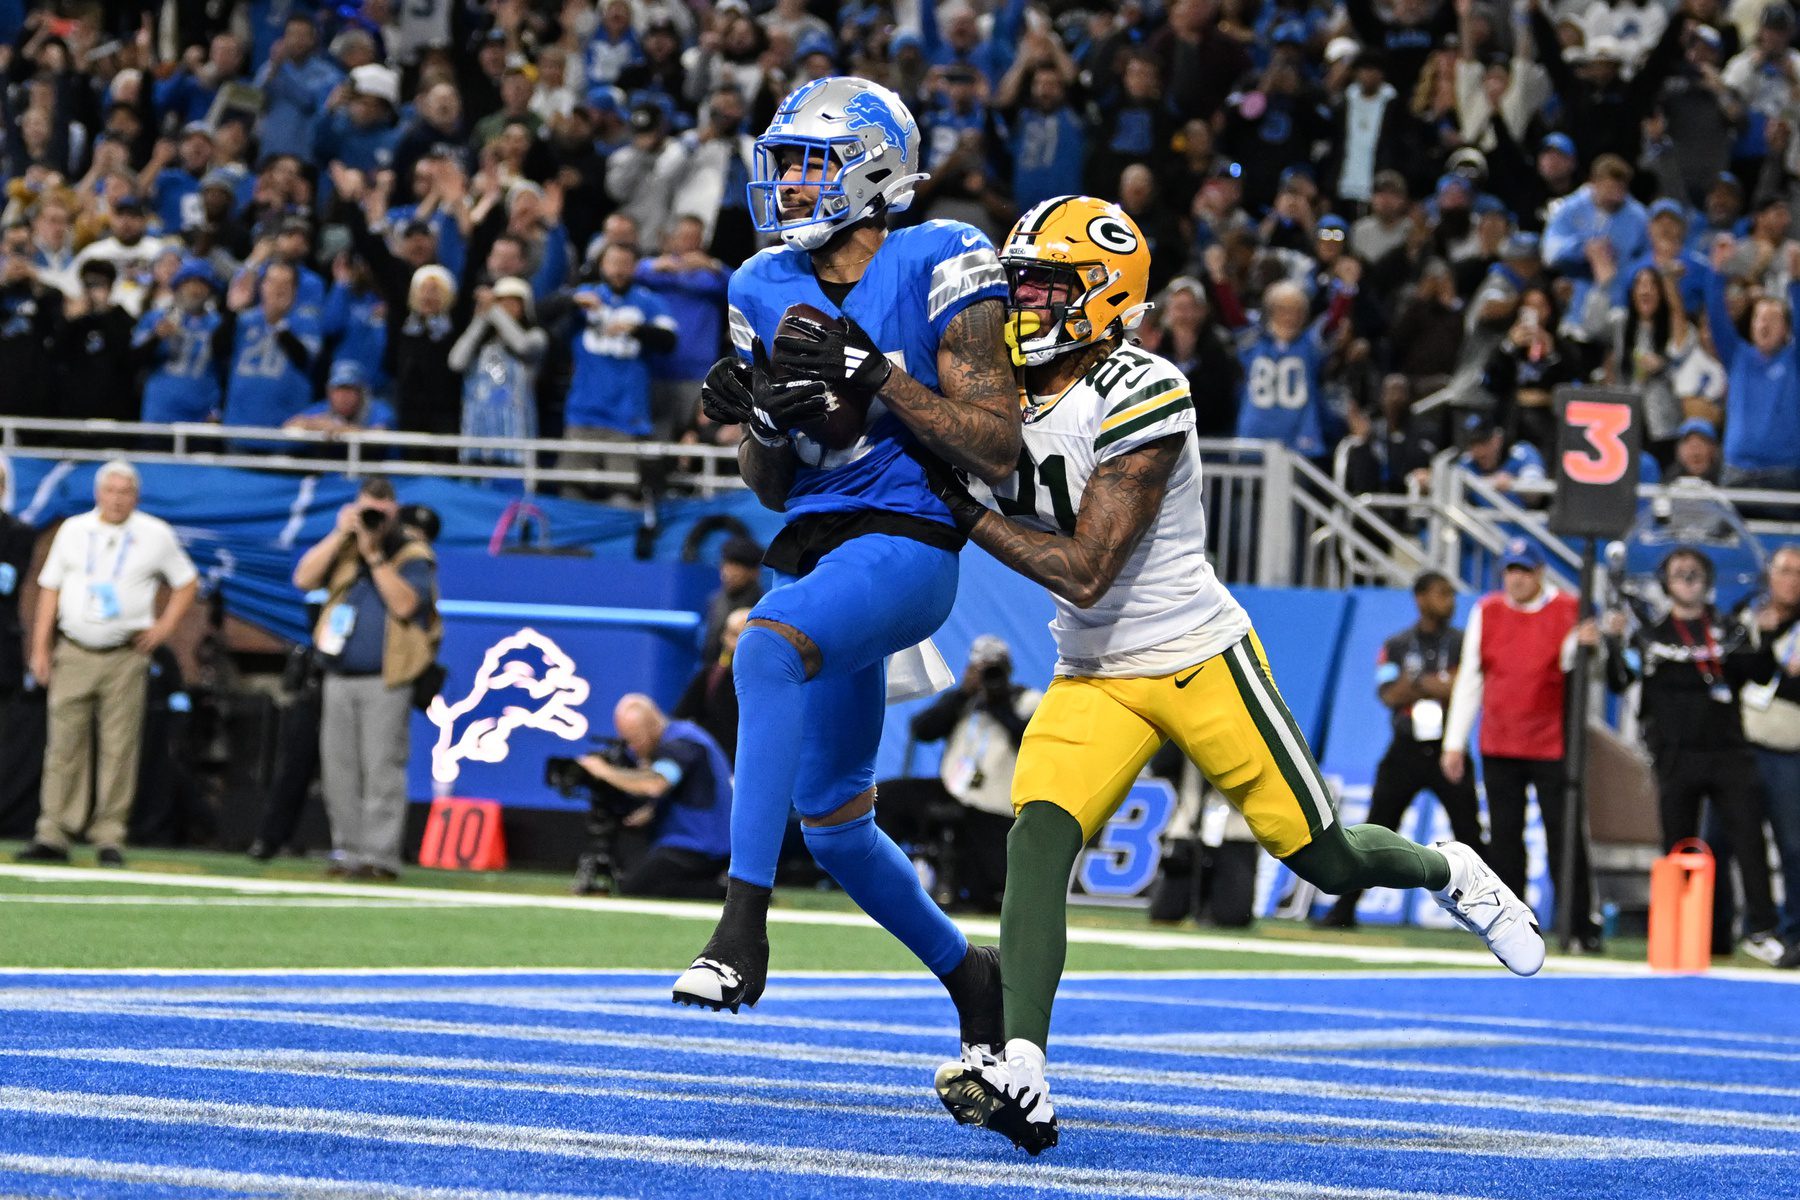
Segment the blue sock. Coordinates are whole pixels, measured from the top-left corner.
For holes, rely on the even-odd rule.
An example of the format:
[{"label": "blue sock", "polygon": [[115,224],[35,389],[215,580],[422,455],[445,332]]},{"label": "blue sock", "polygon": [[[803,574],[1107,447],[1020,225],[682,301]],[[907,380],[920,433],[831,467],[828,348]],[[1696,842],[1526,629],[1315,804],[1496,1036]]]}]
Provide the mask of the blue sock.
[{"label": "blue sock", "polygon": [[961,962],[967,951],[967,939],[927,895],[910,860],[884,831],[875,826],[873,811],[847,823],[825,827],[804,826],[804,840],[816,860],[863,909],[912,951],[935,975],[944,976]]},{"label": "blue sock", "polygon": [[741,708],[731,824],[731,874],[734,879],[772,888],[793,794],[805,729],[805,667],[798,650],[782,634],[753,625],[741,635],[734,657],[734,681]]}]

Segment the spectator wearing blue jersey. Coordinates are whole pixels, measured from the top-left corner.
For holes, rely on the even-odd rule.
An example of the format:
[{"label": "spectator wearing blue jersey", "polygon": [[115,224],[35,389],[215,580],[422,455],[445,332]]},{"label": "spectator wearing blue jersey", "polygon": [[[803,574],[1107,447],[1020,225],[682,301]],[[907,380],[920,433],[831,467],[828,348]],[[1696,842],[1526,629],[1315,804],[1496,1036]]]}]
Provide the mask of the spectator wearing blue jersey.
[{"label": "spectator wearing blue jersey", "polygon": [[[1156,165],[1158,159],[1170,156],[1175,124],[1165,98],[1161,67],[1149,53],[1135,52],[1127,59],[1121,81],[1121,94],[1101,109],[1102,117],[1095,130],[1087,176],[1090,191],[1097,195],[1110,195],[1125,167],[1134,163]],[[1263,131],[1271,135],[1277,132],[1272,124]],[[1283,128],[1300,131],[1291,123]]]},{"label": "spectator wearing blue jersey", "polygon": [[[392,167],[394,146],[398,138],[396,119],[399,101],[399,80],[395,72],[386,66],[372,63],[351,70],[347,84],[335,94],[342,98],[319,117],[315,125],[311,161],[324,167],[337,162],[371,176]],[[321,193],[328,191],[321,180]]]},{"label": "spectator wearing blue jersey", "polygon": [[1697,314],[1704,307],[1706,284],[1712,273],[1707,256],[1710,244],[1703,253],[1689,248],[1687,209],[1679,201],[1665,197],[1654,202],[1648,209],[1648,248],[1635,258],[1621,260],[1622,267],[1614,281],[1613,303],[1623,305],[1640,271],[1647,268],[1675,279],[1681,305],[1685,312]]},{"label": "spectator wearing blue jersey", "polygon": [[360,257],[344,251],[333,262],[334,283],[327,295],[320,316],[320,327],[334,365],[356,363],[368,388],[377,394],[385,394],[389,382],[382,368],[386,350],[388,314],[386,300],[376,283],[372,270]]},{"label": "spectator wearing blue jersey", "polygon": [[1080,179],[1087,152],[1087,130],[1077,110],[1068,101],[1069,66],[1059,44],[1049,38],[1050,47],[1039,58],[1021,58],[1003,79],[995,102],[1005,112],[1011,165],[1013,202],[1024,212],[1042,201],[1067,192],[1072,180]]},{"label": "spectator wearing blue jersey", "polygon": [[246,265],[260,268],[263,263],[284,263],[294,270],[297,290],[294,306],[297,317],[316,327],[322,317],[327,290],[323,277],[309,266],[312,244],[312,224],[303,217],[290,217],[281,222],[274,233],[259,241]]},{"label": "spectator wearing blue jersey", "polygon": [[601,9],[600,18],[586,46],[585,57],[587,80],[590,86],[615,84],[624,68],[642,58],[641,44],[632,26],[632,7],[629,0],[606,0]]},{"label": "spectator wearing blue jersey", "polygon": [[156,111],[182,124],[206,119],[221,87],[242,77],[246,67],[244,47],[239,39],[231,33],[219,33],[213,37],[206,52],[196,45],[187,48],[176,71],[167,78],[155,84],[153,94]]},{"label": "spectator wearing blue jersey", "polygon": [[1708,288],[1708,323],[1719,358],[1729,372],[1722,481],[1728,487],[1800,489],[1800,362],[1793,333],[1795,305],[1800,303],[1800,245],[1788,243],[1785,263],[1790,283],[1786,300],[1769,294],[1757,298],[1750,309],[1748,339],[1740,334],[1727,306],[1725,269],[1735,249],[1723,238],[1714,248],[1713,264],[1716,273]]},{"label": "spectator wearing blue jersey", "polygon": [[[226,296],[226,310],[215,334],[214,357],[228,366],[222,424],[243,427],[278,427],[311,405],[313,398],[311,371],[322,344],[316,322],[297,312],[297,275],[292,265],[277,260],[264,267],[259,283],[254,271],[241,271],[233,280]],[[282,442],[240,441],[234,447],[249,450],[280,449]]]},{"label": "spectator wearing blue jersey", "polygon": [[1628,192],[1634,171],[1624,158],[1604,153],[1593,162],[1588,181],[1554,209],[1541,240],[1544,264],[1576,283],[1569,304],[1570,311],[1581,311],[1592,277],[1587,244],[1601,238],[1611,245],[1615,263],[1632,262],[1650,251],[1648,211]]},{"label": "spectator wearing blue jersey", "polygon": [[933,67],[966,66],[984,73],[990,87],[996,85],[1014,59],[1021,33],[1025,26],[1026,0],[1006,0],[994,16],[992,36],[982,39],[975,8],[966,0],[950,0],[945,4],[922,3],[918,5],[919,25],[926,62]]},{"label": "spectator wearing blue jersey", "polygon": [[[647,355],[670,351],[677,343],[677,329],[660,300],[650,290],[634,282],[639,259],[636,248],[618,243],[607,245],[599,261],[600,282],[577,289],[572,297],[582,320],[574,341],[574,371],[565,409],[565,437],[571,440],[597,442],[643,440],[653,435],[650,370]],[[631,471],[636,463],[631,456],[574,452],[562,454],[559,467],[569,470]]]},{"label": "spectator wearing blue jersey", "polygon": [[[346,360],[334,363],[328,377],[326,399],[310,405],[283,423],[285,429],[323,433],[334,438],[341,434],[362,431],[387,431],[395,428],[395,416],[392,407],[371,395],[371,382],[363,367],[355,361]],[[345,457],[343,447],[320,446],[313,449],[328,457]],[[364,457],[386,458],[386,451],[365,451]]]},{"label": "spectator wearing blue jersey", "polygon": [[149,164],[140,176],[140,187],[149,197],[162,232],[170,236],[177,235],[198,217],[201,211],[199,194],[203,180],[213,164],[214,148],[212,129],[202,121],[192,121],[183,128],[179,142],[159,141]]},{"label": "spectator wearing blue jersey", "polygon": [[635,282],[657,296],[680,332],[672,350],[651,356],[653,423],[661,440],[674,440],[694,425],[698,410],[701,384],[720,351],[729,271],[702,250],[705,225],[698,216],[678,217],[664,237],[664,253],[638,263]]},{"label": "spectator wearing blue jersey", "polygon": [[305,155],[312,147],[313,125],[326,108],[332,92],[343,82],[344,72],[319,50],[317,29],[310,14],[292,10],[256,77],[257,85],[263,89],[266,105],[259,129],[261,153]]},{"label": "spectator wearing blue jersey", "polygon": [[456,276],[461,276],[467,264],[467,240],[462,227],[463,202],[468,190],[468,178],[451,146],[438,145],[413,162],[411,181],[413,202],[389,205],[385,211],[385,227],[401,237],[413,236],[413,226],[424,226],[433,239],[432,258]]},{"label": "spectator wearing blue jersey", "polygon": [[1317,320],[1308,325],[1309,301],[1304,289],[1286,280],[1269,287],[1264,295],[1261,323],[1240,334],[1239,358],[1244,377],[1238,409],[1236,437],[1274,441],[1309,459],[1323,459],[1331,449],[1324,441],[1324,380],[1326,363],[1333,352],[1328,337],[1347,310],[1347,300],[1335,304]]},{"label": "spectator wearing blue jersey", "polygon": [[1464,453],[1457,460],[1457,467],[1483,479],[1498,491],[1510,492],[1517,483],[1542,483],[1547,477],[1543,455],[1529,442],[1517,442],[1508,447],[1503,429],[1486,414],[1470,414],[1463,423],[1466,440]]},{"label": "spectator wearing blue jersey", "polygon": [[210,267],[199,259],[185,260],[171,281],[171,302],[144,313],[133,332],[132,344],[139,367],[147,368],[140,419],[152,423],[203,422],[218,419],[221,400],[219,381],[213,366],[213,338],[222,318],[211,306],[218,282]]},{"label": "spectator wearing blue jersey", "polygon": [[[449,353],[448,367],[463,374],[460,433],[464,436],[497,439],[537,438],[536,379],[549,339],[534,324],[532,288],[524,279],[509,277],[498,280],[492,288],[476,288],[473,319]],[[464,448],[460,455],[464,462],[520,463],[528,456],[516,449]]]}]

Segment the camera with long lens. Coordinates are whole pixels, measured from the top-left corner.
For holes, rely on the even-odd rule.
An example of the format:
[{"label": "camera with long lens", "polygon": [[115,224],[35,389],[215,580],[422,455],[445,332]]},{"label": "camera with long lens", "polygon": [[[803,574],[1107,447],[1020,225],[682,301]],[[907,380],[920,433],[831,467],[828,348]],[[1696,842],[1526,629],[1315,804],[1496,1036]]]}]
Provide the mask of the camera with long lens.
[{"label": "camera with long lens", "polygon": [[1010,682],[1010,671],[1005,663],[990,663],[980,669],[979,678],[984,688],[997,689],[1007,686]]},{"label": "camera with long lens", "polygon": [[372,507],[363,507],[358,514],[359,520],[363,528],[371,533],[378,532],[383,529],[387,522],[387,515],[383,510]]},{"label": "camera with long lens", "polygon": [[[579,895],[611,892],[615,870],[616,848],[622,818],[641,805],[643,801],[620,790],[589,772],[577,758],[551,757],[545,762],[545,784],[568,799],[586,799],[589,805],[587,828],[588,847],[578,860],[572,891]],[[619,738],[598,739],[594,753],[615,766],[630,767],[635,765],[628,747]]]}]

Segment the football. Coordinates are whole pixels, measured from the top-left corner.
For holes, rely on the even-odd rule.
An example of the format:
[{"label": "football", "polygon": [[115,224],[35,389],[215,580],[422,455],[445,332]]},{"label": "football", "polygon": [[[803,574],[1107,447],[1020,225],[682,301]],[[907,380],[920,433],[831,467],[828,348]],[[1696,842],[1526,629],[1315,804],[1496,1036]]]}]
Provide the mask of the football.
[{"label": "football", "polygon": [[[833,387],[828,385],[829,409],[824,417],[799,427],[798,431],[828,449],[841,450],[854,445],[863,434],[869,406],[869,397],[855,394],[843,386]],[[846,324],[842,316],[833,316],[809,304],[797,303],[786,309],[776,331],[777,339],[790,332],[790,322],[802,318],[839,330]]]}]

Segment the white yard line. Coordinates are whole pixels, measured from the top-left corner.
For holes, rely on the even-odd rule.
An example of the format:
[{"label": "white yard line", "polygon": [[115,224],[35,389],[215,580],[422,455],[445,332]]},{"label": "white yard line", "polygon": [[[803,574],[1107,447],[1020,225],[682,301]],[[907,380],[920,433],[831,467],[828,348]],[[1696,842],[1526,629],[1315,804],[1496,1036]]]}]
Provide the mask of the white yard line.
[{"label": "white yard line", "polygon": [[1104,1196],[1128,1195],[1184,1200],[1200,1195],[1246,1200],[1468,1200],[1440,1194],[1128,1169],[1100,1169],[861,1151],[840,1147],[785,1146],[720,1139],[601,1133],[581,1129],[323,1109],[0,1087],[0,1108],[17,1112],[93,1119],[190,1126],[470,1150],[550,1155],[565,1158],[721,1169],[731,1174],[889,1181],[946,1188]]},{"label": "white yard line", "polygon": [[112,1183],[128,1183],[211,1190],[266,1197],[279,1196],[286,1200],[364,1200],[375,1195],[387,1200],[600,1200],[587,1194],[500,1191],[462,1187],[410,1187],[383,1180],[347,1180],[72,1157],[0,1153],[0,1171]]},{"label": "white yard line", "polygon": [[290,897],[102,895],[25,895],[0,893],[0,904],[21,904],[39,906],[163,907],[242,907],[265,908],[400,909],[473,908],[481,905],[447,903],[436,899],[421,901],[399,896],[376,899],[294,896]]},{"label": "white yard line", "polygon": [[[166,1050],[86,1049],[20,1051],[18,1056],[178,1069],[328,1078],[365,1083],[393,1083],[486,1093],[507,1092],[629,1100],[635,1103],[711,1104],[791,1110],[806,1109],[942,1123],[943,1113],[926,1102],[924,1087],[876,1084],[853,1078],[832,1078],[826,1084],[833,1098],[819,1100],[820,1080],[729,1079],[685,1073],[589,1068],[583,1077],[616,1081],[608,1084],[548,1083],[541,1077],[561,1074],[554,1066],[520,1072],[521,1063],[492,1063],[479,1059],[410,1059],[406,1056],[320,1054],[304,1051],[245,1051],[199,1052],[185,1048]],[[1382,1150],[1508,1157],[1529,1153],[1540,1158],[1599,1161],[1728,1156],[1793,1156],[1796,1151],[1743,1143],[1676,1141],[1616,1135],[1582,1135],[1511,1127],[1394,1120],[1371,1115],[1343,1116],[1276,1108],[1254,1109],[1222,1105],[1175,1104],[1064,1094],[1057,1099],[1061,1111],[1078,1116],[1084,1128],[1145,1135],[1223,1141],[1334,1143],[1370,1149],[1378,1143]],[[495,1079],[497,1073],[540,1076],[526,1079]],[[847,1104],[845,1096],[863,1096],[869,1103]],[[1321,1135],[1321,1127],[1343,1132]]]},{"label": "white yard line", "polygon": [[[1203,951],[1360,962],[1371,964],[1426,964],[1465,967],[1490,967],[1496,975],[1504,971],[1487,951],[1368,946],[1343,942],[1260,939],[1160,930],[1101,929],[1076,926],[1067,931],[1070,943],[1159,951]],[[48,868],[0,864],[0,877],[47,881],[126,883],[267,894],[292,894],[393,899],[398,891],[390,886],[312,881],[260,879],[61,867]],[[718,905],[690,902],[415,889],[399,889],[398,895],[449,905],[572,911],[590,914],[625,913],[710,922],[717,920]],[[862,913],[805,911],[776,908],[768,913],[771,923],[874,930],[879,927]],[[1592,975],[1641,976],[1649,974],[1647,965],[1594,958],[1550,959],[1546,971]],[[999,938],[998,920],[962,918],[955,922],[967,935],[990,939]]]}]

